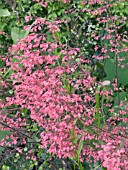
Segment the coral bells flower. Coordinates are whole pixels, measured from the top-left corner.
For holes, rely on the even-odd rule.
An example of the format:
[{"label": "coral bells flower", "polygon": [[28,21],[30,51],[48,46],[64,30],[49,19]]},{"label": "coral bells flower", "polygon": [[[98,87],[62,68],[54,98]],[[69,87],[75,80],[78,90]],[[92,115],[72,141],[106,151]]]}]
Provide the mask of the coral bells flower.
[{"label": "coral bells flower", "polygon": [[32,16],[25,16],[25,21],[28,22],[29,22],[29,21],[31,17]]}]

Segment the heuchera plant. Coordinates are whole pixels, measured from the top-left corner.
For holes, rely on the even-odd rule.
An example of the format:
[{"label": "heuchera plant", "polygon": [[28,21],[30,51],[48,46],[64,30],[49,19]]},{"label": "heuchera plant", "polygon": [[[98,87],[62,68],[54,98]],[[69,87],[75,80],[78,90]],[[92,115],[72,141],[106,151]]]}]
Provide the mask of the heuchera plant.
[{"label": "heuchera plant", "polygon": [[[90,34],[91,38],[89,41],[96,41],[93,45],[93,53],[84,56],[84,47],[77,40],[75,46],[70,41],[67,43],[61,41],[61,32],[70,21],[56,18],[53,20],[48,20],[47,18],[28,16],[25,17],[26,23],[30,23],[24,27],[30,33],[26,37],[22,39],[16,44],[9,48],[8,54],[5,59],[6,65],[11,71],[10,80],[11,84],[12,94],[5,99],[0,101],[1,110],[0,113],[0,129],[5,131],[12,130],[11,135],[7,135],[0,143],[1,147],[16,145],[20,142],[26,146],[29,138],[37,143],[41,149],[46,149],[46,152],[51,154],[51,158],[55,155],[59,158],[68,158],[74,161],[80,169],[84,169],[82,163],[85,161],[90,162],[94,161],[96,163],[100,161],[99,165],[110,170],[128,170],[127,154],[128,150],[127,129],[126,125],[127,121],[128,103],[126,97],[122,98],[122,93],[124,94],[126,90],[127,80],[122,79],[123,72],[127,72],[127,58],[121,54],[127,53],[128,49],[126,43],[128,42],[126,34],[120,31],[126,22],[126,17],[117,15],[111,11],[118,4],[110,0],[106,1],[100,0],[95,0],[83,1],[81,0],[77,2],[78,11],[79,9],[84,17],[87,12],[92,18],[96,18],[95,23],[100,28],[92,30]],[[38,138],[33,137],[33,131],[27,131],[27,127],[31,126],[30,122],[39,126]],[[26,153],[26,159],[38,160],[38,156],[31,152],[31,150]],[[39,1],[35,0],[46,9],[51,1]],[[98,71],[98,63],[104,75],[100,78],[93,73]],[[3,79],[2,84],[3,88],[8,88],[8,81]],[[17,147],[16,151],[22,154],[24,152],[22,147]],[[69,0],[65,1],[61,1],[61,3],[72,4]],[[110,69],[113,69],[113,75],[111,75]],[[76,31],[71,29],[72,35]],[[70,12],[74,10],[71,5]],[[68,17],[69,11],[65,11]],[[122,0],[117,2],[126,2]],[[96,64],[92,65],[94,61]]]}]

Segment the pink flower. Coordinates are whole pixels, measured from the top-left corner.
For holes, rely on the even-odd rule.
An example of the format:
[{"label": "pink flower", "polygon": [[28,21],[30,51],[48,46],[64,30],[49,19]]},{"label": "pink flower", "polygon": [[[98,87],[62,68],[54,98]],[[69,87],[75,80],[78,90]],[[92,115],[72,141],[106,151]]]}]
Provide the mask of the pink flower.
[{"label": "pink flower", "polygon": [[28,22],[29,22],[29,21],[31,17],[32,16],[25,16],[25,21]]}]

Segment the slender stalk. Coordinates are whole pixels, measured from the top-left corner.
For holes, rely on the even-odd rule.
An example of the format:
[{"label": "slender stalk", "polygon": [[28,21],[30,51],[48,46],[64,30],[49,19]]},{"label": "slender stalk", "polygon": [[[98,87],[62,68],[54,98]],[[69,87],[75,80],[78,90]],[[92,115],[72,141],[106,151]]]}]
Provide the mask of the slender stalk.
[{"label": "slender stalk", "polygon": [[115,51],[116,66],[116,77],[117,81],[118,95],[118,103],[120,106],[120,100],[119,87],[119,82],[118,69],[118,57]]}]

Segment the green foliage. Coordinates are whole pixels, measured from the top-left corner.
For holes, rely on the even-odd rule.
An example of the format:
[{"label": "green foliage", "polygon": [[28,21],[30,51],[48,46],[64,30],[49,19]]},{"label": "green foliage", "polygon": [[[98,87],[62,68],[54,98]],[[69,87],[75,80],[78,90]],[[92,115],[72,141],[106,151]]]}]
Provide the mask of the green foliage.
[{"label": "green foliage", "polygon": [[[6,131],[0,130],[0,140],[4,139],[6,136],[6,135],[10,135],[12,133],[10,131]],[[4,149],[1,145],[0,148],[0,155],[1,153]]]},{"label": "green foliage", "polygon": [[5,136],[10,134],[11,132],[10,131],[6,131],[0,130],[0,140],[4,138],[5,138]]},{"label": "green foliage", "polygon": [[24,38],[26,34],[26,31],[24,30],[20,30],[20,28],[16,27],[12,28],[11,29],[11,36],[14,43],[15,44],[22,38]]},{"label": "green foliage", "polygon": [[[105,65],[105,67],[104,67],[108,80],[112,81],[115,77],[116,78],[117,75],[116,75],[118,71],[118,78],[119,84],[126,85],[128,84],[128,79],[126,75],[128,75],[128,67],[126,66],[125,68],[117,67],[116,61],[113,60],[115,59],[107,59]],[[127,59],[125,62],[127,63]]]},{"label": "green foliage", "polygon": [[10,16],[10,11],[9,13],[8,9],[0,9],[0,17],[3,17]]}]

